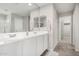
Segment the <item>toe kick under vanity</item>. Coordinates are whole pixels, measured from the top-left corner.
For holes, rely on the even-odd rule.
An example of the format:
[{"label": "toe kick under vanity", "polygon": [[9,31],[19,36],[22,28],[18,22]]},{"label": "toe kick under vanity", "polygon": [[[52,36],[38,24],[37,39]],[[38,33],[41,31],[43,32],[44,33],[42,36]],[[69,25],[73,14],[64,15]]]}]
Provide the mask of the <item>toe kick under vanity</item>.
[{"label": "toe kick under vanity", "polygon": [[39,31],[35,32],[27,32],[29,33],[25,32],[21,32],[11,33],[0,34],[0,56],[40,56],[48,47],[48,32],[46,31]]}]

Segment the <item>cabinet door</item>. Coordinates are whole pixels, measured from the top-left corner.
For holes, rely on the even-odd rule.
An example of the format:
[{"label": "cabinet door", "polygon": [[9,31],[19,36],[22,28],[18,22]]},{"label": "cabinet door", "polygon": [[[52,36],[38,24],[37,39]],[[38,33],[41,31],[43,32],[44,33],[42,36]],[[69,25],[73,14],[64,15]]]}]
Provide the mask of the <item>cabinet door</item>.
[{"label": "cabinet door", "polygon": [[0,46],[0,55],[7,56],[16,56],[17,54],[17,43],[11,43],[7,44]]},{"label": "cabinet door", "polygon": [[37,36],[37,55],[41,55],[43,52],[44,51],[43,46],[43,36],[39,36],[38,38]]},{"label": "cabinet door", "polygon": [[48,34],[44,35],[44,49],[45,51],[48,47],[48,35],[46,35]]},{"label": "cabinet door", "polygon": [[32,39],[27,39],[23,41],[23,56],[35,56],[36,54],[36,39],[34,38],[30,38]]},{"label": "cabinet door", "polygon": [[5,56],[6,55],[5,51],[5,47],[6,46],[2,45],[0,47],[0,56]]},{"label": "cabinet door", "polygon": [[17,56],[22,56],[23,48],[23,40],[19,41],[17,43]]}]

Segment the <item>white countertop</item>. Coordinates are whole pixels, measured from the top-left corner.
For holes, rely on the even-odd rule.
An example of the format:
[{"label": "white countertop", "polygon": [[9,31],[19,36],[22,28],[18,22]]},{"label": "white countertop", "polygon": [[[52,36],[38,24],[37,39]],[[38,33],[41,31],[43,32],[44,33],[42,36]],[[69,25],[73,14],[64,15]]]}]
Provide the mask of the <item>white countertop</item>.
[{"label": "white countertop", "polygon": [[[1,36],[0,39],[0,45],[2,45],[14,42],[25,39],[29,39],[30,38],[35,37],[49,33],[46,31],[38,31],[36,32],[28,32],[28,36],[26,32],[21,32],[13,33],[1,34],[0,35]],[[14,37],[9,37],[9,34],[16,34],[16,36]]]}]

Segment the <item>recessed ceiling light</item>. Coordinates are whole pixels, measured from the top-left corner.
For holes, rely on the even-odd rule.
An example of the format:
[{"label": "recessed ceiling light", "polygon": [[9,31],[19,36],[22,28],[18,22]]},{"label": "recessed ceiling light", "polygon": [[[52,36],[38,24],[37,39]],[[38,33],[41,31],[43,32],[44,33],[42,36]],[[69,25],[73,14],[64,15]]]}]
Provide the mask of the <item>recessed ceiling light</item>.
[{"label": "recessed ceiling light", "polygon": [[32,3],[28,3],[29,6],[32,6]]}]

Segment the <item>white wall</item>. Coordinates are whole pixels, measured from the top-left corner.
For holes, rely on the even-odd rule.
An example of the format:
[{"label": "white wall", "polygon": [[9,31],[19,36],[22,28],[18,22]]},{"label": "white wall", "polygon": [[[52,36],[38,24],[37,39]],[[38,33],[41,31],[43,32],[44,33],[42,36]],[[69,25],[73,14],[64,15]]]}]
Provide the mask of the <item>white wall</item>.
[{"label": "white wall", "polygon": [[[49,33],[49,47],[50,49],[54,49],[57,44],[58,40],[58,17],[55,9],[53,5],[54,4],[50,4],[46,6],[41,8],[40,11],[40,16],[46,16],[47,18],[47,27],[46,28],[42,28],[42,30],[47,29],[48,29]],[[37,9],[31,12],[31,17],[30,22],[31,20],[30,24],[31,26],[30,25],[31,29],[31,31],[34,27],[34,23],[33,19],[34,17],[38,17],[39,15],[39,9]]]},{"label": "white wall", "polygon": [[76,5],[73,15],[73,42],[75,46],[76,49],[79,49],[79,5]]},{"label": "white wall", "polygon": [[58,39],[59,30],[58,32],[59,26],[58,27],[59,23],[59,19],[57,18],[59,18],[57,14],[56,10],[53,6],[53,27],[52,25],[53,29],[52,27],[53,33],[52,31],[53,35],[53,50],[55,48],[58,42],[58,41],[59,37]]}]

